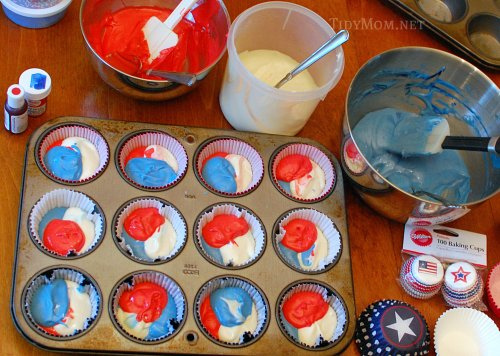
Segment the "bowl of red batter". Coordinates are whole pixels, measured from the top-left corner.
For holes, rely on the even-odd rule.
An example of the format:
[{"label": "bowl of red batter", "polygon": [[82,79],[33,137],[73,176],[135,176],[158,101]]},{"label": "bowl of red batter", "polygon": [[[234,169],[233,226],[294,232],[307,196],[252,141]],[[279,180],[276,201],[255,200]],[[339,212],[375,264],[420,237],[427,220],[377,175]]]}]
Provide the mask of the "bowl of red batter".
[{"label": "bowl of red batter", "polygon": [[[149,51],[142,30],[145,23],[153,16],[164,22],[180,0],[82,0],[80,12],[80,24],[86,47],[94,67],[104,82],[125,95],[141,100],[158,101],[170,99],[189,92],[204,78],[223,56],[226,50],[227,35],[230,25],[229,15],[222,0],[200,0],[174,29],[179,39],[176,46],[163,51],[160,56],[151,62],[149,60]],[[149,69],[175,73],[196,75],[196,82],[190,86],[156,76],[147,74]]]}]

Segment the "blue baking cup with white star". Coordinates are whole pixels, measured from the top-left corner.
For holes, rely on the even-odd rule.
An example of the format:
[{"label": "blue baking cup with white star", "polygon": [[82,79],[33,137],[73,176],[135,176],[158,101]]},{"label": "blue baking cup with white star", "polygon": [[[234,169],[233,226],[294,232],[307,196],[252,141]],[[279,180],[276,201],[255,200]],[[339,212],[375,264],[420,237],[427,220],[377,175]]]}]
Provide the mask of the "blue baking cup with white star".
[{"label": "blue baking cup with white star", "polygon": [[355,342],[362,356],[383,355],[425,355],[429,353],[430,347],[430,335],[427,323],[424,318],[415,308],[408,304],[397,300],[380,300],[368,306],[360,315],[357,321],[355,336]]}]

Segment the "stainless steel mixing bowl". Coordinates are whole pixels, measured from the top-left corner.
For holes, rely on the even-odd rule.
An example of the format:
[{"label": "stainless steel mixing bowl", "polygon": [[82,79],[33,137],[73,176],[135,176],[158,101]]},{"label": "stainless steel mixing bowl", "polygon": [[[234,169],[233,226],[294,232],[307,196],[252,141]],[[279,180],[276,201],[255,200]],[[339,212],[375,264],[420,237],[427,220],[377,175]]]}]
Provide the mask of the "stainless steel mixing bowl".
[{"label": "stainless steel mixing bowl", "polygon": [[222,34],[220,40],[224,42],[220,54],[215,61],[202,70],[195,74],[197,82],[191,86],[184,85],[173,81],[165,80],[149,80],[141,78],[128,74],[117,69],[106,63],[104,59],[100,57],[90,45],[87,36],[88,26],[92,23],[99,21],[107,13],[116,11],[127,6],[155,6],[163,8],[173,9],[181,0],[82,0],[80,10],[80,27],[84,38],[87,51],[90,55],[92,64],[102,79],[106,83],[123,94],[136,99],[152,101],[161,101],[177,97],[190,91],[196,87],[199,82],[207,76],[210,71],[222,57],[226,50],[225,42],[230,25],[230,20],[228,12],[222,0],[218,0],[221,6],[219,12],[215,15],[213,20],[216,24],[218,32]]},{"label": "stainless steel mixing bowl", "polygon": [[[500,190],[500,157],[490,153],[464,152],[460,153],[469,171],[471,179],[471,192],[465,204],[458,205],[449,203],[441,198],[423,193],[411,194],[400,189],[377,172],[359,149],[352,131],[360,119],[370,112],[385,108],[394,108],[416,113],[420,113],[427,103],[431,103],[438,111],[442,109],[449,123],[452,135],[475,136],[498,136],[500,132],[500,92],[497,86],[484,74],[472,65],[460,58],[445,52],[429,48],[415,47],[405,47],[387,51],[369,60],[358,72],[351,83],[347,96],[345,111],[341,152],[343,169],[357,192],[366,203],[379,213],[389,218],[403,223],[409,221],[425,224],[449,222],[458,218],[468,211],[469,207],[490,198]],[[440,79],[431,91],[426,84]],[[416,90],[416,95],[408,95],[409,89]]]}]

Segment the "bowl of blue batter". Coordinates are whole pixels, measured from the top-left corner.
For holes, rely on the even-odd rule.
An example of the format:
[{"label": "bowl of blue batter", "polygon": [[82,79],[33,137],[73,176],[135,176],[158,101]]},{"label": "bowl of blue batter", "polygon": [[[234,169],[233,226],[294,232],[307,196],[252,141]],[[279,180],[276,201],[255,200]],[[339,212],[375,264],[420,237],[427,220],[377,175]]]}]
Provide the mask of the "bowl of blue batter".
[{"label": "bowl of blue batter", "polygon": [[366,203],[379,213],[395,221],[428,224],[449,222],[462,216],[474,205],[484,201],[500,191],[500,157],[494,153],[445,150],[438,154],[417,156],[395,153],[394,147],[404,148],[413,144],[415,139],[415,132],[410,128],[405,136],[397,133],[403,123],[419,119],[430,120],[435,117],[445,118],[450,126],[450,134],[456,136],[479,136],[488,137],[500,135],[500,90],[485,74],[469,63],[449,53],[429,48],[417,47],[405,47],[387,51],[371,59],[358,71],[351,84],[347,95],[341,152],[341,159],[344,172],[355,189]]}]

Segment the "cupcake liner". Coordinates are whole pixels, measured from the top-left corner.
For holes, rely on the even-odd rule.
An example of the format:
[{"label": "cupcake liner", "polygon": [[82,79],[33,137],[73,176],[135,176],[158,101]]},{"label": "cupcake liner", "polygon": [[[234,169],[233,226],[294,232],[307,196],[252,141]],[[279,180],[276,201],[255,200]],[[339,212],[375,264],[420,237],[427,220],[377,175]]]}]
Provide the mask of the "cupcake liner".
[{"label": "cupcake liner", "polygon": [[[362,355],[424,355],[429,353],[430,339],[429,329],[426,321],[419,311],[410,305],[401,301],[395,300],[380,300],[373,303],[363,310],[357,320],[355,334],[355,342],[359,349]],[[411,320],[410,325],[406,325],[416,335],[408,334],[414,338],[404,340],[406,333],[400,338],[398,333],[394,333],[395,325],[391,322],[399,317],[405,320]],[[386,316],[394,319],[383,321]],[[395,314],[391,314],[393,309]],[[398,312],[398,317],[396,317],[396,312]],[[393,334],[389,334],[389,329]]]},{"label": "cupcake liner", "polygon": [[[292,200],[309,203],[317,202],[326,198],[334,189],[336,182],[336,172],[332,162],[325,153],[324,153],[319,149],[311,145],[298,143],[293,143],[281,147],[273,154],[273,158],[271,160],[271,174],[272,180],[276,188],[284,195]],[[287,193],[280,185],[276,177],[276,170],[279,163],[283,158],[293,154],[300,154],[306,156],[317,164],[323,171],[325,175],[325,187],[318,197],[311,199],[301,199]]]},{"label": "cupcake liner", "polygon": [[472,297],[476,295],[481,291],[483,290],[483,282],[481,277],[479,277],[476,281],[473,287],[465,291],[458,292],[451,289],[445,285],[444,285],[442,289],[445,294],[451,298],[462,299],[466,299]]},{"label": "cupcake liner", "polygon": [[[195,161],[194,165],[196,175],[202,184],[209,190],[219,195],[233,197],[246,195],[256,189],[262,180],[264,175],[264,164],[261,156],[253,147],[244,141],[233,138],[216,138],[207,143],[201,145],[198,152],[195,157]],[[245,157],[250,163],[252,171],[252,179],[248,187],[244,191],[233,193],[229,193],[220,191],[209,185],[202,176],[202,166],[205,159],[217,152],[225,152],[229,154],[236,154]]]},{"label": "cupcake liner", "polygon": [[416,288],[410,283],[405,279],[403,275],[401,275],[400,278],[400,283],[404,291],[409,295],[415,298],[420,299],[429,299],[439,293],[440,289],[438,288],[437,290],[429,292],[420,291],[420,290]]},{"label": "cupcake liner", "polygon": [[405,283],[409,286],[416,291],[427,294],[431,293],[433,295],[437,294],[441,290],[442,282],[434,285],[429,285],[423,284],[417,280],[414,276],[412,272],[412,266],[416,259],[415,257],[410,257],[402,266],[400,276],[400,280]]},{"label": "cupcake liner", "polygon": [[[278,297],[277,318],[279,327],[285,336],[295,344],[309,350],[321,350],[329,348],[335,345],[343,337],[347,330],[347,309],[344,302],[333,288],[322,284],[316,281],[300,281],[288,287],[281,293],[279,299]],[[310,346],[302,343],[289,333],[285,325],[286,320],[283,314],[282,309],[283,305],[293,294],[298,292],[312,292],[319,293],[328,304],[332,307],[336,314],[337,318],[337,324],[333,336],[328,340],[322,340],[318,339],[315,346]]]},{"label": "cupcake liner", "polygon": [[[141,197],[130,201],[126,203],[118,211],[113,220],[113,237],[120,250],[128,257],[138,262],[148,264],[160,264],[171,260],[178,255],[186,244],[187,236],[187,226],[185,220],[179,210],[166,201],[155,197]],[[148,208],[150,207],[157,208],[160,214],[166,218],[172,225],[176,233],[176,242],[173,248],[168,255],[159,257],[155,260],[146,260],[134,255],[132,248],[128,245],[122,237],[124,222],[131,212],[140,208]]]},{"label": "cupcake liner", "polygon": [[[101,311],[101,303],[102,297],[95,281],[88,277],[82,272],[73,269],[65,268],[49,268],[35,276],[28,284],[23,295],[23,307],[24,313],[31,327],[43,336],[53,339],[60,340],[70,340],[81,336],[92,328],[99,316]],[[86,320],[83,329],[77,331],[72,335],[66,336],[60,335],[56,335],[49,333],[36,323],[31,314],[30,307],[33,295],[38,288],[55,280],[56,279],[62,279],[71,281],[76,283],[83,287],[84,292],[89,295],[91,306],[91,314],[90,318]]]},{"label": "cupcake liner", "polygon": [[473,307],[480,310],[484,309],[484,305],[482,304],[483,288],[483,283],[480,277],[473,289],[466,293],[461,294],[452,292],[443,285],[442,291],[443,297],[445,301],[449,306],[454,307]]},{"label": "cupcake liner", "polygon": [[[157,131],[148,131],[133,134],[120,143],[116,155],[116,163],[122,176],[132,185],[138,188],[146,190],[155,191],[164,190],[170,188],[179,183],[186,173],[188,165],[188,157],[186,151],[180,142],[175,138],[163,132]],[[125,160],[131,151],[142,146],[149,146],[151,145],[158,145],[164,147],[174,156],[177,161],[178,166],[178,170],[176,171],[177,177],[174,181],[164,186],[156,187],[145,186],[136,182],[127,175],[125,171]]]},{"label": "cupcake liner", "polygon": [[[474,267],[470,264],[466,262],[456,262],[449,265],[446,269],[444,281],[444,285],[452,291],[459,292],[466,292],[473,288],[479,275]],[[456,268],[458,270],[464,267],[467,268],[463,271],[472,271],[467,276],[467,278],[475,278],[472,286],[468,286],[468,282],[464,285],[453,284],[447,283],[446,278],[448,271],[455,271]]]},{"label": "cupcake liner", "polygon": [[[350,136],[342,143],[342,160],[349,173],[355,176],[359,176],[363,175],[366,170],[367,170],[368,166],[366,162],[359,152],[354,142]],[[350,154],[356,157],[349,156]]]},{"label": "cupcake liner", "polygon": [[[316,273],[323,272],[333,267],[339,259],[342,251],[342,242],[340,233],[331,219],[323,213],[313,209],[298,209],[288,212],[277,224],[279,225],[274,230],[275,235],[274,240],[276,252],[285,263],[290,267],[302,273]],[[302,268],[283,254],[281,249],[280,244],[286,233],[284,226],[294,219],[302,219],[310,221],[316,225],[322,232],[328,242],[328,252],[326,258],[320,262],[316,269],[308,270]]]},{"label": "cupcake liner", "polygon": [[439,318],[436,323],[434,333],[434,342],[436,354],[441,356],[456,355],[473,355],[492,356],[497,355],[500,348],[500,331],[493,321],[485,314],[472,308],[455,308],[444,312]]},{"label": "cupcake liner", "polygon": [[[109,146],[105,139],[97,130],[90,127],[79,124],[66,124],[52,129],[43,135],[36,148],[36,154],[37,162],[43,173],[53,180],[67,184],[83,184],[91,181],[97,178],[105,169],[109,162]],[[79,137],[84,138],[91,142],[96,148],[99,154],[100,162],[97,170],[92,176],[82,180],[65,180],[54,175],[45,164],[43,159],[49,148],[52,144],[58,141],[63,140],[70,137]]]},{"label": "cupcake liner", "polygon": [[[64,189],[58,189],[47,193],[35,204],[31,210],[28,220],[29,235],[38,248],[50,255],[59,258],[66,258],[68,259],[81,257],[87,255],[97,247],[103,239],[105,230],[105,220],[104,215],[100,207],[88,196],[80,192]],[[94,241],[84,250],[73,255],[65,256],[59,254],[47,248],[43,242],[43,236],[39,236],[39,226],[42,219],[50,210],[59,207],[77,207],[88,213],[86,218],[94,223],[95,232]]]},{"label": "cupcake liner", "polygon": [[487,299],[489,307],[496,316],[500,318],[500,263],[497,263],[490,271],[487,278],[486,289]]},{"label": "cupcake liner", "polygon": [[[209,281],[202,286],[195,297],[194,312],[196,322],[201,331],[211,340],[220,345],[228,347],[242,347],[247,346],[257,341],[264,333],[269,323],[269,305],[263,293],[259,288],[249,281],[240,277],[232,276],[225,276],[221,277],[217,277]],[[240,339],[240,343],[229,343],[216,339],[207,331],[202,322],[200,314],[200,307],[203,300],[213,292],[218,289],[228,287],[239,287],[248,293],[252,299],[255,305],[257,313],[257,326],[250,340],[245,340],[243,336]]]},{"label": "cupcake liner", "polygon": [[[243,206],[235,204],[220,204],[210,207],[200,214],[195,223],[195,245],[202,255],[210,262],[220,267],[227,269],[239,269],[247,267],[257,261],[263,253],[266,245],[266,234],[263,223],[261,221],[256,215],[247,208]],[[214,258],[206,251],[202,242],[202,229],[207,223],[213,220],[215,216],[224,214],[234,215],[239,218],[243,217],[250,226],[250,230],[255,240],[255,248],[254,255],[245,263],[241,265],[225,265]]]},{"label": "cupcake liner", "polygon": [[[109,305],[113,323],[119,332],[130,340],[140,343],[149,344],[155,344],[163,342],[172,338],[181,330],[186,318],[187,310],[187,304],[185,296],[179,285],[173,280],[163,273],[154,271],[141,271],[130,275],[124,278],[113,287]],[[165,289],[173,298],[177,309],[177,315],[176,320],[178,324],[171,333],[158,338],[148,339],[139,338],[128,333],[120,324],[116,315],[119,306],[118,302],[123,292],[132,289],[134,285],[143,282],[150,282],[158,285]]]}]

